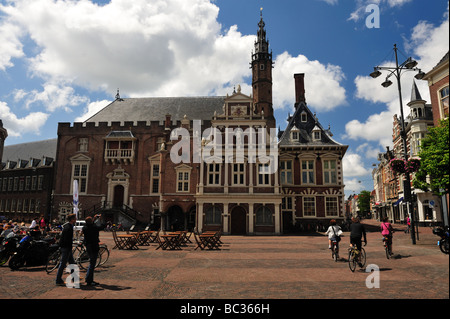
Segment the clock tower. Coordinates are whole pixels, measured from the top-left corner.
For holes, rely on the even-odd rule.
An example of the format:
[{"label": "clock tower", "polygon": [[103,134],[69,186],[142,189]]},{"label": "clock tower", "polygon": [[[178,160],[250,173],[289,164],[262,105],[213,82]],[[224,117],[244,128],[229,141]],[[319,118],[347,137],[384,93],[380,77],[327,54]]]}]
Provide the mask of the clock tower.
[{"label": "clock tower", "polygon": [[251,64],[252,72],[252,80],[253,96],[255,108],[255,113],[258,115],[263,115],[268,122],[268,127],[275,128],[275,119],[273,114],[272,93],[272,70],[273,66],[272,57],[272,52],[269,53],[269,43],[266,36],[265,23],[262,16],[262,8],[261,10],[261,18],[258,27],[257,38],[255,42],[255,48],[252,54],[252,60]]}]

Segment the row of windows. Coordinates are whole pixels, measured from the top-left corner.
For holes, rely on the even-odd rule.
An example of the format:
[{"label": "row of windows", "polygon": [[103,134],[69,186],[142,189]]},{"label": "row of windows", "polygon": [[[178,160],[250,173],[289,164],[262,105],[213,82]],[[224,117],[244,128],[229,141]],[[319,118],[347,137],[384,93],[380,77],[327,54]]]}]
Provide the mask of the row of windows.
[{"label": "row of windows", "polygon": [[[316,201],[316,197],[303,197],[303,217],[315,217],[317,208]],[[326,216],[331,217],[338,217],[339,213],[338,202],[338,197],[325,197],[325,210]],[[282,210],[294,210],[292,197],[288,197],[283,199],[282,206]]]},{"label": "row of windows", "polygon": [[[273,213],[268,207],[262,206],[255,211],[255,221],[257,226],[273,225]],[[222,221],[222,210],[217,206],[212,206],[205,211],[205,225],[221,225]],[[303,197],[303,217],[316,217],[316,197]],[[338,201],[338,197],[326,197],[325,201],[326,217],[339,217]],[[293,209],[292,197],[283,198],[282,209],[284,211]]]},{"label": "row of windows", "polygon": [[8,177],[0,178],[0,192],[22,191],[37,190],[43,190],[44,175],[40,175],[38,176],[32,176]]},{"label": "row of windows", "polygon": [[[74,164],[72,172],[72,180],[77,180],[79,187],[79,193],[83,194],[87,193],[88,168],[88,164]],[[314,160],[303,160],[301,163],[301,178],[302,184],[315,184],[315,173]],[[337,184],[337,167],[336,160],[323,160],[323,175],[325,184]],[[190,169],[177,170],[176,192],[190,192]],[[280,174],[281,184],[293,184],[293,161],[281,161],[280,168]],[[233,185],[246,185],[245,168],[245,164],[239,163],[237,164],[232,164],[232,179]],[[221,181],[221,164],[212,163],[207,165],[208,169],[208,185],[220,185]],[[160,165],[153,162],[151,170],[151,193],[159,193],[160,181]],[[271,174],[267,174],[269,166],[258,164],[257,168],[257,181],[259,186],[270,185],[270,178]]]},{"label": "row of windows", "polygon": [[22,213],[40,213],[40,209],[41,203],[39,199],[22,199],[0,199],[0,212],[8,212],[15,213],[13,212]]},{"label": "row of windows", "polygon": [[[325,184],[337,184],[337,165],[336,160],[323,160],[323,179]],[[302,184],[315,184],[315,173],[314,160],[303,160],[301,163],[301,180]],[[280,180],[281,184],[293,184],[293,161],[281,161],[280,166]],[[233,185],[245,185],[245,164],[232,164],[232,177]],[[212,163],[214,164],[208,164],[208,185],[220,185],[220,172],[221,166],[218,164]],[[258,185],[270,185],[270,174],[259,173],[260,172],[264,172],[264,169],[269,167],[259,164],[258,165]]]}]

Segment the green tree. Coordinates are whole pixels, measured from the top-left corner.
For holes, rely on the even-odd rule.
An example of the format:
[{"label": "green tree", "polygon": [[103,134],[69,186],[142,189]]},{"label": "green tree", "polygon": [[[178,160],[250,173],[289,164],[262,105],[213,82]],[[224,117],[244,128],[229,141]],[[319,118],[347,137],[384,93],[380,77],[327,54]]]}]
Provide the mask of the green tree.
[{"label": "green tree", "polygon": [[421,141],[421,150],[418,155],[420,157],[421,161],[420,167],[413,180],[414,187],[426,191],[432,191],[433,193],[441,196],[449,192],[449,121],[448,118],[440,121],[440,125],[429,129],[429,134]]},{"label": "green tree", "polygon": [[362,214],[365,214],[370,211],[370,198],[371,194],[370,191],[362,190],[358,196],[358,205],[359,209]]}]

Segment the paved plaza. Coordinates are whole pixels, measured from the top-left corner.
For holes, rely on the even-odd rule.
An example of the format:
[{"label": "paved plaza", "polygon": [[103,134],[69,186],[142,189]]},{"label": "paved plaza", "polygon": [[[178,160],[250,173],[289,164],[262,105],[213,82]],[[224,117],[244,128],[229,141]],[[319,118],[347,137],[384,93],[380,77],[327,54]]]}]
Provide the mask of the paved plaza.
[{"label": "paved plaza", "polygon": [[[438,239],[429,228],[421,228],[417,244],[412,246],[410,236],[401,231],[394,233],[394,259],[386,260],[380,234],[374,226],[367,226],[375,231],[368,233],[367,258],[366,266],[375,265],[379,271],[379,288],[367,288],[367,282],[375,284],[375,274],[362,269],[351,272],[346,261],[346,249],[349,239],[345,232],[341,245],[341,261],[334,262],[328,249],[327,237],[322,234],[314,234],[298,236],[222,236],[224,244],[220,251],[196,251],[193,243],[179,251],[156,250],[156,245],[142,246],[137,250],[112,250],[109,261],[95,272],[95,280],[101,284],[95,287],[86,287],[82,278],[80,290],[55,286],[56,271],[48,275],[42,267],[37,267],[12,271],[6,266],[0,267],[0,299],[7,299],[356,299],[449,299],[449,256],[441,253],[436,243]],[[101,232],[101,240],[113,248],[112,233]],[[81,272],[81,277],[85,277],[85,272]],[[374,224],[373,220],[364,222]]]}]

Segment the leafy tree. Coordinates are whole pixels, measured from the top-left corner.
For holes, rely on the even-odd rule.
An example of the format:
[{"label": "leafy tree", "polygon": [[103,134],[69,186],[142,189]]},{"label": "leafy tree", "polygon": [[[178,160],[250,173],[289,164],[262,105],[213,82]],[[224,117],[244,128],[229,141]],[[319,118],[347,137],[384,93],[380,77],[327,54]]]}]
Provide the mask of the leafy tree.
[{"label": "leafy tree", "polygon": [[421,150],[418,154],[421,160],[420,167],[413,180],[414,187],[426,191],[431,191],[436,194],[441,196],[449,192],[449,121],[448,118],[440,121],[440,125],[429,129],[429,134],[421,141]]},{"label": "leafy tree", "polygon": [[362,190],[358,196],[358,206],[360,210],[361,213],[366,213],[370,211],[370,199],[371,195],[370,191]]}]

